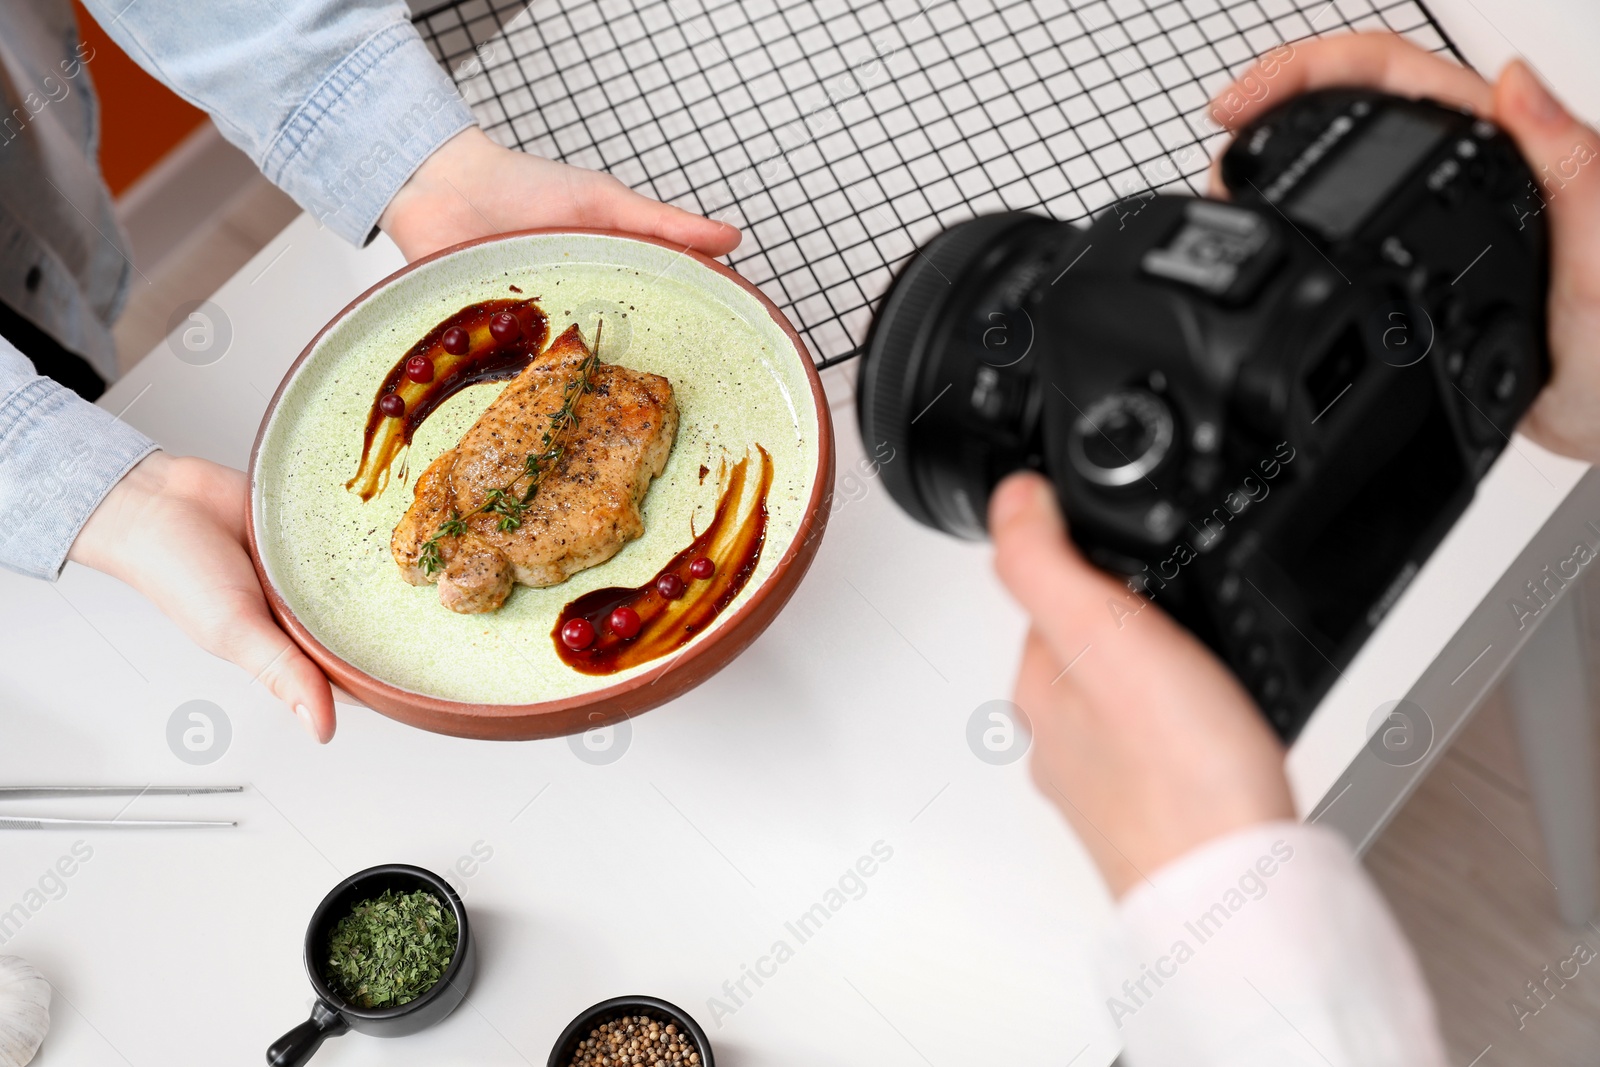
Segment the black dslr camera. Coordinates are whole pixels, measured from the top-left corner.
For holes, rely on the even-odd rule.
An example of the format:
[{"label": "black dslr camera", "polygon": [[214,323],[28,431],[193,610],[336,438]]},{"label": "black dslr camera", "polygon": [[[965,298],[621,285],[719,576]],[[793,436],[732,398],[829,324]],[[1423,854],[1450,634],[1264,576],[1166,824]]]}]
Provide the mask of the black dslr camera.
[{"label": "black dslr camera", "polygon": [[858,413],[864,438],[905,458],[882,469],[891,496],[918,521],[961,537],[983,537],[988,495],[1006,473],[1032,467],[1053,479],[1075,539],[1090,558],[1169,611],[1233,667],[1281,736],[1292,737],[1461,512],[1549,374],[1545,327],[1547,236],[1532,176],[1511,141],[1494,126],[1448,107],[1360,90],[1326,90],[1297,97],[1242,130],[1221,161],[1229,202],[1150,193],[1118,201],[1084,229],[1023,213],[978,217],[940,234],[909,261],[881,305],[860,368]]}]

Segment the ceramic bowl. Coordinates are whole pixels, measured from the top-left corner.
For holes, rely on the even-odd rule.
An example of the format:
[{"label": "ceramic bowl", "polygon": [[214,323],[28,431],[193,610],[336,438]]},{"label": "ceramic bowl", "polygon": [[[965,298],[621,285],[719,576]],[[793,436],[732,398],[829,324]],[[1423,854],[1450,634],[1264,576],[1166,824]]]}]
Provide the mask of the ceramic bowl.
[{"label": "ceramic bowl", "polygon": [[714,1055],[707,1035],[694,1019],[675,1005],[659,998],[635,995],[613,998],[592,1006],[574,1019],[558,1038],[547,1061],[547,1067],[569,1067],[582,1041],[602,1023],[624,1016],[642,1016],[663,1024],[674,1024],[682,1038],[690,1041],[699,1057],[699,1067],[715,1067]]},{"label": "ceramic bowl", "polygon": [[[812,359],[787,319],[758,289],[719,262],[660,242],[600,231],[535,230],[462,244],[413,263],[360,295],[319,332],[295,361],[269,404],[251,454],[248,542],[257,573],[280,624],[339,687],[383,714],[434,732],[488,739],[538,739],[605,726],[662,704],[705,681],[755,640],[791,596],[814,556],[827,518],[835,462],[828,408]],[[681,422],[671,456],[644,501],[646,532],[610,560],[546,589],[516,588],[500,612],[460,616],[440,606],[434,586],[413,587],[403,582],[389,552],[389,535],[413,497],[413,479],[471,425],[504,384],[476,385],[447,401],[422,424],[384,492],[366,503],[344,487],[359,463],[366,417],[385,373],[433,326],[469,303],[517,295],[538,296],[553,336],[577,321],[587,337],[604,318],[603,360],[668,376],[677,397]],[[672,654],[606,677],[582,674],[559,660],[552,626],[566,603],[596,588],[643,585],[706,525],[717,499],[717,476],[760,445],[774,457],[766,542],[748,583],[711,624]]]}]

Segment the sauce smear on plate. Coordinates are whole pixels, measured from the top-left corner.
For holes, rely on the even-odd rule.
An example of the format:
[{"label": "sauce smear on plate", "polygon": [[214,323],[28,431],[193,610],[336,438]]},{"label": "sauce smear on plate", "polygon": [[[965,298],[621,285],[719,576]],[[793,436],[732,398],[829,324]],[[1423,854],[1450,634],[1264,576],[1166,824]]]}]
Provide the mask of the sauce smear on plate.
[{"label": "sauce smear on plate", "polygon": [[[558,656],[573,669],[588,675],[608,675],[674,652],[707,627],[739,594],[755,570],[764,544],[768,514],[766,504],[773,477],[773,463],[767,451],[757,444],[761,463],[751,500],[745,501],[749,470],[749,456],[734,464],[710,525],[646,584],[636,588],[611,587],[595,590],[572,601],[562,611],[551,633]],[[585,648],[573,649],[562,638],[563,628],[578,618],[591,625],[594,638]],[[637,615],[637,621],[624,615],[633,634],[624,638],[612,627],[612,614],[623,607]],[[700,559],[709,559],[715,567],[708,579],[695,578],[690,568]],[[683,591],[671,599],[661,591],[663,577],[675,576],[682,585],[666,584]]]},{"label": "sauce smear on plate", "polygon": [[469,386],[487,381],[508,380],[517,376],[543,348],[548,329],[546,315],[532,298],[524,300],[498,299],[467,306],[439,323],[395,364],[378,389],[366,422],[362,459],[358,471],[346,486],[368,502],[385,488],[393,462],[411,441],[414,431],[439,405]]}]

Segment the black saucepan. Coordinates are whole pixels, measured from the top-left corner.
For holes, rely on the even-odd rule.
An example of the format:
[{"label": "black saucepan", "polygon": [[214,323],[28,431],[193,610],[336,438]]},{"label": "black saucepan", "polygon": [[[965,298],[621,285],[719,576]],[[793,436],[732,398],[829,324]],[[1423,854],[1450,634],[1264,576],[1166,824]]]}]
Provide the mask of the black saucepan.
[{"label": "black saucepan", "polygon": [[[281,1037],[266,1053],[269,1067],[299,1067],[309,1059],[325,1039],[351,1030],[377,1037],[399,1037],[415,1033],[445,1019],[463,1000],[475,971],[476,953],[466,910],[456,891],[438,875],[414,865],[392,864],[368,868],[344,880],[325,897],[312,916],[305,940],[305,966],[317,999],[309,1019]],[[458,928],[457,949],[446,971],[431,990],[414,1000],[395,1008],[369,1009],[350,1004],[330,989],[324,977],[329,933],[334,924],[358,902],[378,895],[388,888],[403,893],[427,890],[454,912]]]}]

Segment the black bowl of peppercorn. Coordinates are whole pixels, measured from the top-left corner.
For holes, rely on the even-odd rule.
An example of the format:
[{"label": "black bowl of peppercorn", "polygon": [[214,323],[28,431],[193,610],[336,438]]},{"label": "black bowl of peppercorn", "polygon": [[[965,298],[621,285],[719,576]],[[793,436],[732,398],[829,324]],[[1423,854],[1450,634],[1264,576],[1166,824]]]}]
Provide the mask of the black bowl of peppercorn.
[{"label": "black bowl of peppercorn", "polygon": [[600,1002],[578,1015],[560,1035],[549,1057],[548,1067],[599,1067],[604,1064],[637,1062],[646,1067],[715,1067],[711,1046],[705,1032],[685,1011],[666,1001],[648,996],[624,996]]},{"label": "black bowl of peppercorn", "polygon": [[458,894],[443,878],[420,867],[391,863],[363,870],[339,883],[317,907],[308,926],[304,957],[307,973],[317,997],[310,1018],[275,1042],[267,1052],[268,1067],[301,1067],[326,1039],[352,1030],[377,1037],[398,1037],[415,1033],[445,1019],[463,1001],[475,971],[476,953],[466,910]]}]

